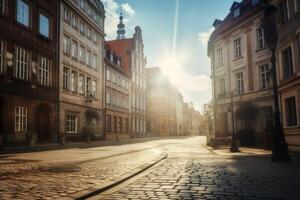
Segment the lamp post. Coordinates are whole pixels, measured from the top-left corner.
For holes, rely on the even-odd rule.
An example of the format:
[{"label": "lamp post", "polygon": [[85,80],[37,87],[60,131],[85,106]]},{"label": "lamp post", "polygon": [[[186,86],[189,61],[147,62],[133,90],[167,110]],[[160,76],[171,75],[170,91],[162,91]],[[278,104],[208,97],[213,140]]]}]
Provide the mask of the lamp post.
[{"label": "lamp post", "polygon": [[274,114],[275,124],[274,130],[272,131],[273,137],[273,141],[274,143],[272,149],[272,162],[279,162],[290,161],[290,158],[288,152],[287,144],[286,144],[282,126],[280,118],[279,104],[278,97],[277,74],[276,67],[276,61],[275,52],[278,38],[278,34],[276,28],[276,12],[277,8],[275,6],[268,4],[270,3],[266,0],[264,2],[265,9],[264,7],[264,15],[261,21],[266,43],[272,54],[271,60],[272,66],[271,71],[272,69],[273,86],[274,102],[275,110]]},{"label": "lamp post", "polygon": [[230,148],[230,152],[239,152],[239,150],[236,144],[236,137],[235,130],[234,115],[234,103],[233,99],[234,95],[234,91],[233,90],[230,94],[231,98],[231,109],[232,117],[231,115],[232,120],[231,118],[232,122],[232,136]]}]

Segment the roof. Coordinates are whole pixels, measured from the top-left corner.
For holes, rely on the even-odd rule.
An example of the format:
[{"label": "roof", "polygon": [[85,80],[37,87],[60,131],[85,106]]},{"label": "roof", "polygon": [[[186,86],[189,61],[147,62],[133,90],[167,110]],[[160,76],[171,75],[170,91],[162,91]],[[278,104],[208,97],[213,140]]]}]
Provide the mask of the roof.
[{"label": "roof", "polygon": [[106,41],[106,45],[118,55],[122,58],[122,67],[126,73],[130,73],[131,71],[131,53],[134,48],[134,40],[133,38],[129,38],[127,39],[122,39],[118,40]]},{"label": "roof", "polygon": [[[213,42],[218,36],[222,34],[228,32],[226,31],[232,30],[232,28],[236,26],[242,22],[248,19],[249,19],[250,16],[262,10],[262,5],[263,7],[262,1],[254,6],[252,6],[252,0],[244,0],[240,3],[234,2],[233,3],[230,9],[231,9],[231,13],[230,11],[223,21],[217,21],[219,22],[218,25],[211,35],[209,41],[209,43]],[[235,7],[240,7],[241,12],[239,17],[234,19],[232,9],[237,8]],[[214,21],[214,25],[215,23],[216,21]]]}]

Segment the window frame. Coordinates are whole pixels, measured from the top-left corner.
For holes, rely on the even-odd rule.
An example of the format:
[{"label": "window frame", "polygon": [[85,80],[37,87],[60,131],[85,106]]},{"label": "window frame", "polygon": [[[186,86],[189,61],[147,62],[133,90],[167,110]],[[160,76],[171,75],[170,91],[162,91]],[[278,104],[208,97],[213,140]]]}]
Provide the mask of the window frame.
[{"label": "window frame", "polygon": [[[286,116],[285,119],[285,123],[286,127],[294,127],[298,126],[298,122],[297,109],[298,111],[297,106],[297,100],[296,96],[291,96],[286,98],[285,99],[285,112]],[[288,101],[293,100],[294,105],[293,106],[294,110],[291,112],[290,113],[291,109],[291,108],[287,107],[290,106],[287,104],[292,103]],[[293,120],[294,121],[289,121],[291,120],[292,117]],[[294,115],[291,117],[290,114]]]},{"label": "window frame", "polygon": [[[29,81],[31,77],[31,51],[24,48],[20,46],[15,45],[15,49],[14,70],[14,78],[25,81]],[[23,50],[22,54],[26,53],[25,57],[27,57],[27,62],[25,65],[27,67],[24,71],[24,66],[25,61],[23,60],[18,60],[18,58],[22,55],[18,56],[18,52],[19,54],[21,50],[22,52]],[[21,66],[18,66],[18,62],[19,64]],[[24,72],[25,71],[26,71],[25,74],[23,74]],[[22,73],[23,75],[22,75],[18,73]],[[21,56],[24,58],[24,55]],[[19,52],[18,50],[19,48]]]},{"label": "window frame", "polygon": [[[71,71],[70,67],[69,67],[65,65],[63,67],[63,74],[62,72],[63,76],[63,89],[69,91],[70,89],[70,69]],[[66,68],[66,73],[65,71]]]},{"label": "window frame", "polygon": [[[38,34],[43,37],[51,40],[52,36],[52,17],[44,11],[43,10],[39,10],[38,15]],[[40,22],[40,18],[42,14],[45,17],[49,20],[48,35],[49,36],[46,36],[40,32],[40,27],[41,29]]]},{"label": "window frame", "polygon": [[[271,85],[270,81],[270,77],[268,75],[270,68],[270,64],[268,63],[263,63],[265,64],[261,64],[257,67],[259,67],[259,75],[260,89],[262,90],[269,89]],[[265,66],[267,70],[263,71],[262,70]]]},{"label": "window frame", "polygon": [[[38,57],[38,84],[45,87],[50,87],[51,85],[51,69],[52,61],[47,57],[40,55]],[[46,64],[47,65],[43,65],[43,60],[45,60]],[[43,67],[48,67],[48,69],[42,68]],[[46,77],[46,80],[43,79]]]},{"label": "window frame", "polygon": [[[65,132],[68,134],[76,134],[78,133],[78,129],[79,121],[78,116],[75,114],[70,113],[66,113],[65,128]],[[67,126],[69,125],[71,124],[69,123],[74,123],[74,130],[73,127],[73,126]],[[75,117],[74,118],[74,122],[73,121],[73,119],[68,119],[68,117],[71,118]],[[70,127],[71,129],[69,129]],[[73,130],[71,130],[72,128]]]},{"label": "window frame", "polygon": [[237,60],[242,58],[242,40],[241,36],[236,38],[233,40],[234,46],[233,44],[234,50],[234,55],[233,53],[234,57],[234,60]]},{"label": "window frame", "polygon": [[[27,106],[19,105],[15,105],[14,120],[14,129],[15,133],[26,133],[28,130],[28,110]],[[19,112],[17,114],[17,107]]]},{"label": "window frame", "polygon": [[[32,3],[30,1],[26,0],[15,0],[15,19],[16,23],[24,27],[24,28],[31,29],[32,27]],[[24,24],[18,20],[18,2],[21,1],[25,4],[28,5],[29,10],[28,19],[28,26],[25,24]]]},{"label": "window frame", "polygon": [[262,50],[266,48],[266,44],[264,34],[263,29],[261,25],[259,25],[256,29],[256,47],[257,51]]},{"label": "window frame", "polygon": [[[283,79],[287,79],[289,78],[295,74],[294,63],[293,51],[293,47],[291,44],[289,45],[282,50],[281,51],[281,59],[282,73],[282,77]],[[290,50],[290,60],[289,65],[291,65],[289,70],[291,71],[287,74],[285,62],[285,57],[284,52],[288,50]]]},{"label": "window frame", "polygon": [[[244,85],[244,76],[243,72],[237,72],[235,78],[236,76],[236,84],[237,94],[240,95],[244,94],[245,90]],[[240,75],[242,76],[239,76]]]}]

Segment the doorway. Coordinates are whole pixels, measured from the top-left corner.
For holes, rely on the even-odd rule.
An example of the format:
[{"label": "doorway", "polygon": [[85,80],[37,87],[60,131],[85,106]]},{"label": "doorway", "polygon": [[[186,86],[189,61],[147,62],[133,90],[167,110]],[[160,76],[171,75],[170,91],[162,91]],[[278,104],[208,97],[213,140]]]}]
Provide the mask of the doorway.
[{"label": "doorway", "polygon": [[51,140],[50,129],[50,119],[51,109],[49,105],[47,104],[42,104],[38,106],[37,111],[37,130],[38,142],[48,142]]}]

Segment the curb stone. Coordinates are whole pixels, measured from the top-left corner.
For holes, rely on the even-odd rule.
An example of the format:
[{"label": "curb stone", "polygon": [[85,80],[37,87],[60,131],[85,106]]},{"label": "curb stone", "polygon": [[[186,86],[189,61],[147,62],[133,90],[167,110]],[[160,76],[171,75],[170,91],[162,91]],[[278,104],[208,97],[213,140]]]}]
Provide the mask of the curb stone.
[{"label": "curb stone", "polygon": [[78,200],[82,200],[86,199],[103,192],[116,186],[122,183],[139,174],[145,171],[156,164],[165,159],[168,157],[167,153],[162,153],[162,155],[158,159],[151,162],[148,162],[141,165],[133,170],[132,173],[129,173],[125,174],[118,178],[100,185],[96,188],[91,188],[69,195],[70,198]]}]

